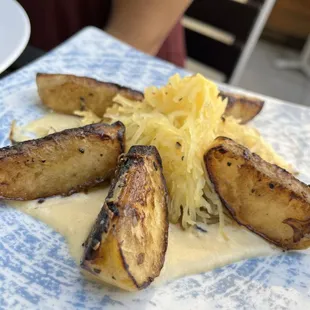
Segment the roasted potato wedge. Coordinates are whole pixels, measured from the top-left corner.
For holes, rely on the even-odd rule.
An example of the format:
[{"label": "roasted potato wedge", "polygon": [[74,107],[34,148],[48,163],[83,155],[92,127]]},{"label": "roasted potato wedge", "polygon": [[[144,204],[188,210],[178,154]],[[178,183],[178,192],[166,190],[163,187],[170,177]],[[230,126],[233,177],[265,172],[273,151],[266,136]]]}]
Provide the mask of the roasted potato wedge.
[{"label": "roasted potato wedge", "polygon": [[85,251],[81,263],[81,267],[95,275],[98,279],[129,291],[136,291],[146,287],[159,275],[164,263],[168,239],[168,213],[167,209],[168,197],[166,183],[163,176],[161,159],[155,147],[151,146],[132,146],[127,155],[120,158],[118,169],[105,202],[102,208],[85,244]]},{"label": "roasted potato wedge", "polygon": [[0,198],[4,199],[19,200],[31,200],[56,195],[69,195],[75,192],[81,191],[102,182],[110,176],[116,168],[119,155],[124,151],[124,133],[125,129],[122,123],[118,122],[111,125],[100,123],[79,128],[65,130],[36,140],[31,140],[15,144],[14,146],[7,147],[0,149]]},{"label": "roasted potato wedge", "polygon": [[250,97],[221,91],[219,95],[224,99],[226,98],[228,99],[227,106],[225,111],[224,116],[232,116],[237,119],[239,119],[241,124],[245,124],[254,118],[262,109],[264,105],[264,101],[257,98]]},{"label": "roasted potato wedge", "polygon": [[310,246],[310,188],[286,171],[279,167],[266,162],[254,153],[252,153],[246,148],[227,138],[219,137],[215,141],[211,148],[207,152],[204,157],[206,168],[212,183],[221,200],[236,221],[250,230],[276,245],[285,249],[302,249]]},{"label": "roasted potato wedge", "polygon": [[46,74],[38,73],[36,79],[37,86],[39,95],[44,105],[59,113],[72,114],[76,111],[80,111],[89,110],[96,114],[98,117],[102,118],[107,108],[113,104],[112,100],[116,94],[119,94],[133,100],[143,100],[143,94],[137,91],[132,90],[128,88],[122,87],[116,84],[103,82],[90,78],[71,75],[57,74]]},{"label": "roasted potato wedge", "polygon": [[[116,84],[99,81],[91,78],[62,74],[50,74],[38,73],[36,78],[37,87],[39,95],[43,104],[57,112],[67,114],[74,114],[75,111],[91,111],[99,117],[102,118],[107,108],[113,105],[113,98],[118,94],[133,100],[140,101],[144,99],[143,93]],[[255,117],[261,110],[265,102],[258,99],[221,91],[219,95],[223,98],[228,98],[228,102],[224,116],[232,116],[241,120],[242,124],[246,123]]]}]

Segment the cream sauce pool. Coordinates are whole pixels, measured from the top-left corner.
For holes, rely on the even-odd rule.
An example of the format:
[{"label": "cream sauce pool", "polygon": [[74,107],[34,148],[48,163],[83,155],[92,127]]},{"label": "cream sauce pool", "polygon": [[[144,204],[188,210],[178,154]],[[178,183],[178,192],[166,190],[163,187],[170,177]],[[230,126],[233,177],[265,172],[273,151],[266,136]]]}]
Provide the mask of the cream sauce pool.
[{"label": "cream sauce pool", "polygon": [[[229,240],[224,239],[220,232],[217,224],[207,226],[207,232],[203,232],[195,228],[185,231],[181,229],[176,225],[170,224],[169,230],[168,247],[164,266],[159,277],[155,281],[155,285],[183,276],[203,272],[238,261],[243,259],[279,253],[279,250],[256,235],[237,225],[225,225],[224,230]],[[9,201],[8,204],[17,209],[47,224],[65,237],[71,254],[78,265],[81,258],[83,249],[82,244],[85,240],[102,206],[108,191],[108,186],[97,188],[85,193],[80,193],[67,197],[53,197],[41,201],[15,202]],[[23,130],[16,130],[14,137],[18,142],[22,139],[18,132],[30,131],[35,133],[39,136],[43,136],[52,128],[57,131],[68,128],[81,126],[79,118],[71,116],[60,116],[56,114],[48,114],[48,115],[27,125]]]}]

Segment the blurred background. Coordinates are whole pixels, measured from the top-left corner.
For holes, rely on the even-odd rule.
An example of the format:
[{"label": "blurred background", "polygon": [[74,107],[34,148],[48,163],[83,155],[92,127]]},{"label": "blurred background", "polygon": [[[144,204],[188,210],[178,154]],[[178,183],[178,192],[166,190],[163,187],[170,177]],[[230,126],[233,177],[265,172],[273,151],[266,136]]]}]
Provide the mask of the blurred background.
[{"label": "blurred background", "polygon": [[[288,101],[310,106],[310,0],[194,0],[186,11],[181,20],[185,33],[187,57],[185,64],[185,68],[193,72],[199,72],[212,80],[228,83],[252,91],[279,98]],[[44,51],[29,45],[24,52],[13,65],[8,68],[0,77],[12,72],[43,55]]]},{"label": "blurred background", "polygon": [[310,42],[307,46],[307,39],[310,32],[310,0],[271,0],[233,1],[229,0],[203,1],[198,0],[192,3],[183,20],[185,28],[188,57],[186,66],[189,70],[202,73],[218,81],[222,81],[236,85],[246,89],[282,99],[310,106]]}]

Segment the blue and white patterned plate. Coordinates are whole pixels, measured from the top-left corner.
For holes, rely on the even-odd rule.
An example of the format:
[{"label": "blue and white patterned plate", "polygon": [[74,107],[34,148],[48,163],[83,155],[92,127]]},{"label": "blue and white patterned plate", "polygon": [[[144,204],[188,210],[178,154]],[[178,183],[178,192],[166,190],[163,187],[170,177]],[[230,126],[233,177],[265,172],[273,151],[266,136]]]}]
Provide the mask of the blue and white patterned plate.
[{"label": "blue and white patterned plate", "polygon": [[[84,280],[69,253],[63,237],[44,224],[2,204],[0,208],[0,309],[177,309],[310,309],[310,251],[286,253],[278,256],[247,260],[202,274],[186,277],[156,288],[151,288],[138,293],[129,293],[91,283]],[[177,72],[184,76],[186,72],[160,60],[145,55],[119,42],[95,28],[86,28],[77,35],[41,59],[0,81],[0,146],[9,145],[8,134],[11,121],[16,118],[22,124],[46,112],[38,105],[35,86],[35,72],[69,73],[88,76],[122,84],[139,90],[148,85],[163,85],[169,76]],[[276,149],[302,173],[301,178],[310,184],[310,110],[270,98],[265,98],[267,102],[263,112],[255,121],[256,126]],[[226,86],[222,85],[226,90],[240,91]]]}]

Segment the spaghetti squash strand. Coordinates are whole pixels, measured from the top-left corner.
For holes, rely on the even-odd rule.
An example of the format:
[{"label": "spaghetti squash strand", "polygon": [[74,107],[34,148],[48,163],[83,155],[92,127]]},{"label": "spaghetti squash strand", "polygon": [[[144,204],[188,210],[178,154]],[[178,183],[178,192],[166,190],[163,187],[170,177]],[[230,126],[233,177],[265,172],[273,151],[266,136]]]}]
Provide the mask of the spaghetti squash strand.
[{"label": "spaghetti squash strand", "polygon": [[259,154],[263,158],[268,161],[279,165],[286,169],[290,168],[281,157],[274,152],[270,145],[266,143],[255,129],[242,125],[232,117],[228,117],[224,120],[222,116],[226,108],[227,100],[220,99],[217,85],[198,74],[194,76],[182,78],[178,75],[172,76],[166,86],[160,88],[150,87],[145,90],[145,99],[141,102],[132,101],[119,95],[114,98],[115,104],[107,110],[104,116],[112,122],[119,120],[123,122],[126,128],[127,149],[136,144],[151,144],[156,146],[162,158],[165,176],[171,200],[169,207],[169,221],[176,222],[180,220],[184,228],[194,224],[198,221],[210,223],[220,219],[222,229],[224,221],[224,216],[221,203],[213,189],[204,168],[203,155],[216,137],[222,135],[233,139]]}]

